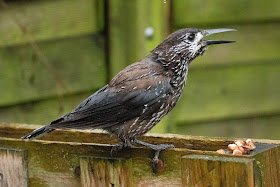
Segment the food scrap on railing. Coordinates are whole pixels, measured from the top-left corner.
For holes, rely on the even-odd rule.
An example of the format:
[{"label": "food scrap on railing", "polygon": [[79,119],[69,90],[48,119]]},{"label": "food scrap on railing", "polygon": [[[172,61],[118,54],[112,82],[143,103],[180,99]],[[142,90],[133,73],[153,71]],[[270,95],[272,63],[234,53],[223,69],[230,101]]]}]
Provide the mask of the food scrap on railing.
[{"label": "food scrap on railing", "polygon": [[235,139],[234,144],[230,144],[228,145],[228,149],[226,150],[220,149],[215,152],[222,154],[226,154],[228,152],[233,154],[234,155],[240,155],[249,154],[250,152],[251,151],[255,149],[257,147],[253,144],[255,143],[250,139],[245,140],[247,141],[240,140],[236,140]]}]

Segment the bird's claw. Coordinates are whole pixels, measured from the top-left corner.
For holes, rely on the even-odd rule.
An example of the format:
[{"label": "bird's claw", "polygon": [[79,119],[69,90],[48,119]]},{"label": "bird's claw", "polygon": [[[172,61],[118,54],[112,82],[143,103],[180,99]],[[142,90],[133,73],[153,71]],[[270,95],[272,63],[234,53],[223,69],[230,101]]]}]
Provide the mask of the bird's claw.
[{"label": "bird's claw", "polygon": [[112,147],[110,153],[111,157],[113,157],[113,153],[116,152],[117,152],[122,149],[127,148],[133,148],[134,146],[129,142],[124,142],[126,143],[117,144]]},{"label": "bird's claw", "polygon": [[165,169],[165,164],[160,158],[159,160],[159,155],[161,151],[166,149],[168,148],[172,148],[176,147],[172,144],[160,144],[159,146],[158,144],[158,149],[155,150],[155,155],[152,161],[152,166],[154,174],[155,173],[159,173],[164,171]]},{"label": "bird's claw", "polygon": [[111,148],[110,154],[112,158],[113,157],[113,153],[116,152],[117,152],[125,147],[124,146],[123,144],[117,144],[115,145]]},{"label": "bird's claw", "polygon": [[159,147],[160,152],[162,150],[164,150],[168,148],[172,148],[176,147],[172,144],[160,144],[158,145]]},{"label": "bird's claw", "polygon": [[161,151],[166,149],[168,148],[172,148],[176,147],[172,144],[159,144],[158,146],[157,144],[157,149],[155,149],[155,155],[153,159],[153,162],[158,160],[159,159],[159,155]]}]

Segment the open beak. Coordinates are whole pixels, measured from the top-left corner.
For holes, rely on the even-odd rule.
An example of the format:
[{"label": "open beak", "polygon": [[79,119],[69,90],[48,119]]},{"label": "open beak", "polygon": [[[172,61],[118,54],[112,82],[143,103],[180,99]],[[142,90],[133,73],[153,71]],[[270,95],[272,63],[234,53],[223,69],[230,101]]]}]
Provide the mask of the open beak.
[{"label": "open beak", "polygon": [[[220,28],[222,29],[213,29],[203,30],[203,33],[204,37],[214,34],[224,32],[233,31],[237,31],[234,29]],[[236,42],[234,41],[217,40],[205,40],[202,42],[205,42],[207,46],[215,44],[231,43]]]}]

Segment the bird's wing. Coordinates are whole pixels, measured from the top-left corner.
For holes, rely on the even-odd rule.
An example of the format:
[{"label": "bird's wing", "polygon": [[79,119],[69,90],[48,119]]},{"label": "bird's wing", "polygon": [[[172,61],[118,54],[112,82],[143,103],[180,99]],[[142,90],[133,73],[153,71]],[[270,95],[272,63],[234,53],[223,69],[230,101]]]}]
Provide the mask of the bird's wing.
[{"label": "bird's wing", "polygon": [[107,85],[86,99],[76,108],[71,112],[52,122],[50,126],[52,128],[75,128],[79,129],[102,128],[110,127],[141,116],[143,118],[157,111],[170,93],[171,89],[168,78],[158,71],[146,65],[140,66],[142,65],[137,63],[127,67],[127,68],[122,71]]}]

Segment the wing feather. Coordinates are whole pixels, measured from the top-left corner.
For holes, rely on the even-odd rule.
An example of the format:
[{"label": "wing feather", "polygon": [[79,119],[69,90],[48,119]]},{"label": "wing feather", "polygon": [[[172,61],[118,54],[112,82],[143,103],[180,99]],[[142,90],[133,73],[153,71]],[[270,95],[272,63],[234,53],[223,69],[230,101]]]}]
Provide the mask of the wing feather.
[{"label": "wing feather", "polygon": [[[158,110],[160,107],[162,102],[168,98],[166,97],[170,92],[171,87],[169,83],[169,79],[161,74],[153,71],[151,71],[149,67],[135,70],[141,77],[133,76],[133,70],[129,71],[122,70],[110,83],[86,99],[78,106],[74,110],[55,121],[50,124],[51,128],[76,128],[80,129],[99,128],[107,128],[141,116],[143,118]],[[149,110],[146,110],[144,114],[145,105],[149,105]],[[131,77],[134,77],[133,82]]]}]

